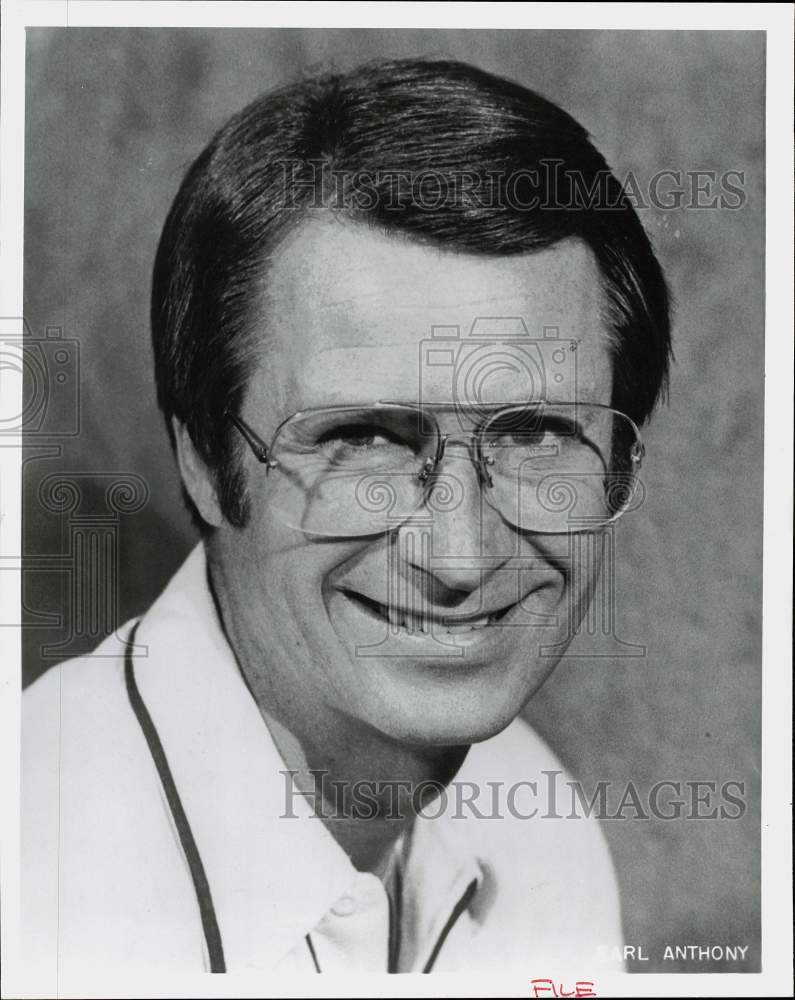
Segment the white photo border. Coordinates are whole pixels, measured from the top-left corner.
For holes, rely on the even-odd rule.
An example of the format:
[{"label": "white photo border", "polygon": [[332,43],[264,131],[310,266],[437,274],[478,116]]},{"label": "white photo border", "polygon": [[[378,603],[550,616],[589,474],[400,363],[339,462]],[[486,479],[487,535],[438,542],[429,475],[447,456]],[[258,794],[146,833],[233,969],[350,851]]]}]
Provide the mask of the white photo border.
[{"label": "white photo border", "polygon": [[[791,824],[792,599],[793,295],[793,153],[791,139],[793,112],[792,4],[785,3],[736,4],[430,3],[332,3],[133,2],[4,0],[2,7],[0,230],[2,237],[0,317],[22,317],[26,26],[377,27],[564,29],[568,27],[610,29],[765,30],[767,46],[766,177],[766,299],[765,378],[762,801],[762,972],[736,974],[617,974],[599,977],[600,996],[788,996],[792,975]],[[529,996],[529,980],[523,976],[370,976],[322,979],[284,978],[236,974],[165,977],[161,974],[125,977],[117,995],[146,997],[375,996]],[[18,629],[0,627],[0,787],[3,796],[0,836],[2,996],[25,996],[25,971],[18,962],[21,642]],[[0,559],[21,551],[21,440],[5,437],[0,448]],[[21,594],[19,573],[1,572],[0,606],[18,615]],[[108,977],[62,983],[64,995],[108,997]],[[3,410],[20,412],[22,396],[21,378],[3,372]]]}]

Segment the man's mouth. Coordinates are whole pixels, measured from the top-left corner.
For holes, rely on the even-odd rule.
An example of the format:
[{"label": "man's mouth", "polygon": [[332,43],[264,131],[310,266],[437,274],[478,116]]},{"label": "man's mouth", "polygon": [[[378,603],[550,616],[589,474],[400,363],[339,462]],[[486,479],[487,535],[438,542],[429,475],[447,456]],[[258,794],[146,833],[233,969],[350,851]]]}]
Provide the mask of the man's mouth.
[{"label": "man's mouth", "polygon": [[441,611],[415,609],[407,610],[380,603],[359,593],[344,590],[345,596],[357,603],[369,616],[409,633],[417,633],[446,632],[450,634],[465,633],[484,629],[499,622],[518,605],[514,603],[477,616],[464,616],[446,615]]}]

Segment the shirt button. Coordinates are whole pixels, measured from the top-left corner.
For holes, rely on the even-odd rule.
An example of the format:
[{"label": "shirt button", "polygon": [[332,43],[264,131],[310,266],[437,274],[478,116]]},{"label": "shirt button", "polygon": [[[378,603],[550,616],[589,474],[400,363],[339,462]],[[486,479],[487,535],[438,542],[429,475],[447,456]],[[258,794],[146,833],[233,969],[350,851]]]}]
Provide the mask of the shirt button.
[{"label": "shirt button", "polygon": [[356,909],[356,901],[352,896],[344,895],[332,906],[332,913],[341,917],[353,914]]}]

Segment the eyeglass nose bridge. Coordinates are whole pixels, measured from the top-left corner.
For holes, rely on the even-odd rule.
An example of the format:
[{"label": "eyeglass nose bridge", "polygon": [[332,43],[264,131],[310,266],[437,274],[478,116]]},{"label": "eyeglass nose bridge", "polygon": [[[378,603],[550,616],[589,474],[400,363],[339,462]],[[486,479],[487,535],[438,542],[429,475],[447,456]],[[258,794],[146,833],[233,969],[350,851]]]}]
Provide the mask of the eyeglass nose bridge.
[{"label": "eyeglass nose bridge", "polygon": [[447,445],[449,441],[459,441],[465,444],[469,452],[471,460],[477,471],[481,487],[485,485],[490,488],[494,487],[493,479],[487,467],[495,464],[494,456],[484,456],[479,436],[475,434],[465,435],[444,435],[440,434],[439,437],[435,457],[426,459],[418,476],[419,481],[426,484],[432,481],[432,477],[437,473],[444,458]]}]

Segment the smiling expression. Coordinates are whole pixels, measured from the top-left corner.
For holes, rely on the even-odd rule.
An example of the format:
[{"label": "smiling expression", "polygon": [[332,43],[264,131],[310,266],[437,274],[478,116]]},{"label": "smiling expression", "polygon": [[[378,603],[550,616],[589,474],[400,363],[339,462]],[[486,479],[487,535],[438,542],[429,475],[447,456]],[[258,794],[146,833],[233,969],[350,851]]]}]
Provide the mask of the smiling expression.
[{"label": "smiling expression", "polygon": [[[450,434],[438,485],[417,517],[390,532],[353,538],[308,535],[279,516],[273,499],[278,468],[268,473],[247,448],[244,456],[251,514],[244,529],[221,524],[209,542],[210,560],[228,631],[245,673],[273,705],[274,714],[306,727],[321,719],[374,728],[387,737],[417,745],[461,745],[487,738],[506,726],[548,676],[557,661],[540,655],[538,649],[567,639],[570,605],[583,614],[600,568],[595,562],[583,573],[570,572],[566,535],[534,535],[518,531],[483,499],[482,478],[455,410],[441,406],[436,413],[442,434]],[[611,403],[611,373],[600,276],[590,251],[580,241],[566,241],[536,253],[502,257],[450,253],[352,224],[307,220],[281,244],[269,266],[259,312],[260,348],[240,415],[268,442],[281,421],[303,409],[390,400],[412,404],[451,400],[451,368],[421,368],[422,348],[434,326],[459,327],[465,337],[476,317],[523,317],[532,338],[540,338],[544,327],[557,327],[560,337],[577,342],[576,384],[570,370],[554,388],[556,401]],[[514,403],[524,390],[509,367],[496,365],[483,390],[486,403]],[[455,503],[444,501],[448,486],[455,494]]]}]

